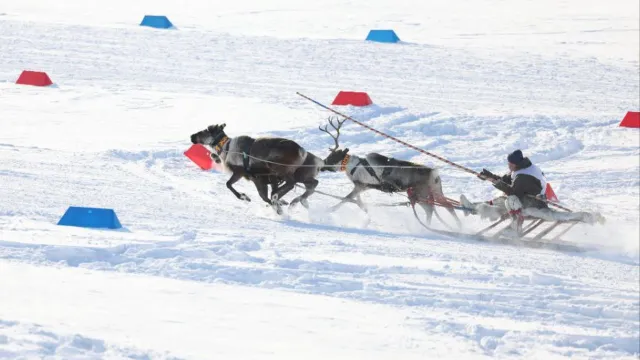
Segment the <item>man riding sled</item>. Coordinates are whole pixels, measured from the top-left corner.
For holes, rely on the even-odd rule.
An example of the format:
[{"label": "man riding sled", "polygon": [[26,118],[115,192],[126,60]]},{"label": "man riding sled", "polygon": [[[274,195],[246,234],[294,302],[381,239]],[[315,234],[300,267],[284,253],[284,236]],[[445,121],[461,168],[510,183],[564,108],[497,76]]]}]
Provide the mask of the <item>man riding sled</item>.
[{"label": "man riding sled", "polygon": [[548,221],[578,221],[590,224],[598,223],[603,224],[605,220],[603,216],[598,213],[576,212],[560,212],[552,210],[548,207],[545,194],[547,186],[547,182],[544,173],[528,158],[523,156],[521,150],[517,150],[507,156],[507,160],[510,173],[500,177],[484,169],[479,176],[483,180],[489,179],[497,189],[502,191],[505,195],[486,202],[471,203],[463,194],[460,198],[460,202],[465,209],[465,215],[474,214],[495,221],[508,214],[512,217],[511,227],[520,230],[525,217],[528,216]]}]

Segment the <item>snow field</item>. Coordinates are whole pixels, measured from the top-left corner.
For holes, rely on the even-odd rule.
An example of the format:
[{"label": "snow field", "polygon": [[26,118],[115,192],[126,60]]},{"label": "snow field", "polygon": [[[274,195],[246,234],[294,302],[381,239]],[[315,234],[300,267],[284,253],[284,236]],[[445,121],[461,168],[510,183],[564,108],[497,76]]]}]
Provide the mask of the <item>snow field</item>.
[{"label": "snow field", "polygon": [[[636,359],[640,351],[639,250],[640,136],[636,130],[616,127],[625,112],[639,108],[637,3],[626,1],[607,3],[461,1],[444,4],[361,2],[340,3],[246,2],[79,2],[57,4],[28,0],[4,5],[0,11],[0,307],[0,358],[212,358],[453,358],[457,359],[508,358]],[[190,146],[189,135],[213,123],[227,123],[227,134],[288,136],[323,158],[332,140],[316,129],[332,114],[295,95],[296,90],[326,104],[341,90],[367,91],[375,103],[372,107],[339,109],[371,126],[468,167],[504,173],[506,154],[519,147],[543,168],[562,203],[576,209],[602,212],[608,219],[606,226],[579,226],[565,238],[597,249],[580,255],[454,240],[424,232],[407,208],[375,208],[370,221],[351,204],[331,215],[326,209],[336,202],[317,193],[310,198],[310,212],[298,207],[280,218],[260,202],[252,184],[241,180],[236,188],[252,197],[252,203],[239,202],[224,186],[228,175],[201,171],[181,153]],[[340,143],[356,155],[374,151],[439,167],[447,196],[485,200],[496,194],[490,185],[400,146],[352,123],[345,123]],[[69,205],[114,208],[125,228],[119,232],[54,226]],[[57,85],[51,89],[13,85],[22,69],[45,69]],[[166,13],[179,30],[163,32],[136,26],[144,13]],[[344,196],[352,188],[343,174],[322,173],[318,190]],[[393,27],[404,42],[396,45],[364,43],[367,30]],[[403,198],[368,191],[363,198],[370,203],[399,201]],[[487,224],[469,216],[464,225],[472,230]]]}]

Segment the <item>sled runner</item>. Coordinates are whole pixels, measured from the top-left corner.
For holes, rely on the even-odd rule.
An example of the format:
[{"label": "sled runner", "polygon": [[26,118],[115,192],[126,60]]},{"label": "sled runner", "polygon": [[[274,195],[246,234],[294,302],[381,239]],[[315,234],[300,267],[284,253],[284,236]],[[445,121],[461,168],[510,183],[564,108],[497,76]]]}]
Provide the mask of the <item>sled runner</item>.
[{"label": "sled runner", "polygon": [[[451,230],[445,230],[437,229],[424,223],[420,218],[415,206],[420,200],[409,202],[416,219],[423,227],[430,231],[453,238],[462,238],[484,242],[506,244],[535,248],[544,248],[562,251],[582,252],[588,250],[587,248],[571,242],[564,241],[560,238],[581,221],[577,220],[565,220],[549,221],[533,216],[524,216],[520,219],[514,218],[508,213],[504,214],[500,218],[484,228],[474,232],[466,232],[461,229]],[[466,212],[471,211],[455,200],[447,198],[433,203],[438,207],[452,208],[459,211]],[[451,228],[441,217],[436,216],[446,227]]]},{"label": "sled runner", "polygon": [[[378,203],[368,205],[372,207],[410,207],[418,223],[428,231],[454,239],[462,239],[490,243],[510,245],[531,248],[541,248],[567,252],[582,252],[589,251],[590,247],[562,240],[561,237],[582,221],[575,220],[567,220],[549,221],[531,216],[524,216],[520,231],[512,226],[512,219],[510,215],[506,214],[480,230],[472,231],[466,229],[458,228],[442,218],[438,212],[434,210],[434,215],[447,230],[440,229],[426,224],[422,219],[416,206],[424,202],[429,202],[437,208],[445,208],[463,213],[470,211],[457,201],[449,198],[445,198],[440,201],[423,199],[416,199],[392,203]],[[316,193],[339,200],[344,200],[340,196],[316,190]],[[356,200],[347,198],[346,202],[358,205]]]}]

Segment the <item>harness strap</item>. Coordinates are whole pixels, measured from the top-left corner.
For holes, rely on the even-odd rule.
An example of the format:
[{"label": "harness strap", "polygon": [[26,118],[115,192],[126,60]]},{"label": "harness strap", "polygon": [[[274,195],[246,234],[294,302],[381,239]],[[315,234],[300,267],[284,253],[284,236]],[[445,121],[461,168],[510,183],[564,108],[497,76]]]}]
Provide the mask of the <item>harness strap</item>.
[{"label": "harness strap", "polygon": [[247,152],[242,152],[243,158],[243,164],[244,170],[247,174],[251,174],[250,169],[249,162],[250,160],[246,153]]},{"label": "harness strap", "polygon": [[[383,167],[382,177],[384,178],[388,176],[391,172],[394,169],[391,166]],[[388,166],[392,159],[388,159],[387,163]]]},{"label": "harness strap", "polygon": [[351,171],[351,175],[353,176],[358,166],[362,166],[367,172],[381,184],[384,182],[378,177],[378,176],[367,160],[363,158],[360,158],[358,163]]},{"label": "harness strap", "polygon": [[250,158],[248,155],[250,152],[250,147],[251,147],[248,143],[242,151],[244,172],[251,176],[253,175],[250,168]]}]

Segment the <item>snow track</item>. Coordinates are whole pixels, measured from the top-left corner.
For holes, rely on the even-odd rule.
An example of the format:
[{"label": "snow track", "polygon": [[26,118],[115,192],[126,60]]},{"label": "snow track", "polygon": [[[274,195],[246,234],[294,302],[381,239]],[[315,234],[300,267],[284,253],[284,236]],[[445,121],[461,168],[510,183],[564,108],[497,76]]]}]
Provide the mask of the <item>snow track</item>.
[{"label": "snow track", "polygon": [[78,334],[61,334],[53,332],[39,325],[21,323],[10,321],[4,321],[0,319],[0,358],[5,359],[32,358],[51,358],[76,359],[99,358],[130,359],[146,359],[153,358],[176,359],[159,353],[146,352],[135,349],[114,347],[98,339],[88,338]]},{"label": "snow track", "polygon": [[[9,3],[0,15],[0,273],[0,359],[21,357],[170,359],[177,358],[342,359],[511,358],[636,359],[640,353],[640,255],[638,247],[640,206],[640,138],[637,131],[616,126],[628,110],[638,110],[640,95],[637,49],[637,3],[624,0],[590,8],[574,1],[502,4],[459,0],[445,6],[403,0],[392,10],[386,2],[341,2],[339,8],[279,0],[269,4],[211,3],[135,2],[113,1],[109,5],[69,1],[55,7],[38,0]],[[279,217],[259,199],[253,184],[241,179],[235,187],[253,199],[250,203],[237,200],[225,186],[229,175],[200,170],[184,156],[191,134],[215,123],[226,123],[228,135],[274,135],[292,138],[323,159],[333,141],[317,129],[332,114],[296,95],[297,91],[328,105],[339,90],[368,91],[375,105],[339,110],[380,130],[470,168],[504,174],[506,154],[519,147],[542,168],[563,204],[577,210],[600,211],[608,218],[605,226],[577,226],[563,239],[598,249],[576,254],[450,239],[424,231],[408,208],[373,208],[369,218],[350,203],[333,214],[326,210],[337,201],[314,193],[308,211],[299,206]],[[339,142],[353,154],[375,152],[439,167],[446,196],[486,200],[496,195],[492,186],[347,121]],[[114,208],[124,229],[108,231],[55,226],[68,205]],[[135,26],[139,16],[153,10],[166,11],[179,30],[161,31]],[[23,69],[46,70],[56,85],[49,89],[13,85]],[[352,187],[343,173],[321,173],[318,190],[343,197]],[[404,42],[396,45],[361,42],[370,27],[396,28]],[[404,198],[370,191],[362,195],[366,203],[394,203]],[[475,229],[488,225],[476,217],[462,217],[466,228]],[[296,187],[286,199],[302,193]]]},{"label": "snow track", "polygon": [[[95,270],[156,276],[189,281],[246,286],[328,296],[407,309],[410,313],[408,320],[432,334],[446,335],[470,343],[480,351],[515,351],[523,356],[533,338],[552,354],[579,354],[587,350],[599,352],[605,357],[638,351],[637,344],[637,275],[629,270],[635,266],[542,251],[520,250],[518,259],[514,259],[514,251],[504,247],[378,235],[372,232],[363,240],[361,236],[320,229],[298,230],[284,222],[285,235],[266,236],[252,225],[237,233],[217,233],[213,230],[184,234],[180,240],[139,244],[131,243],[112,247],[0,244],[2,258],[50,266],[63,265]],[[454,257],[453,253],[465,253],[464,258]],[[336,254],[327,261],[326,253]]]}]

